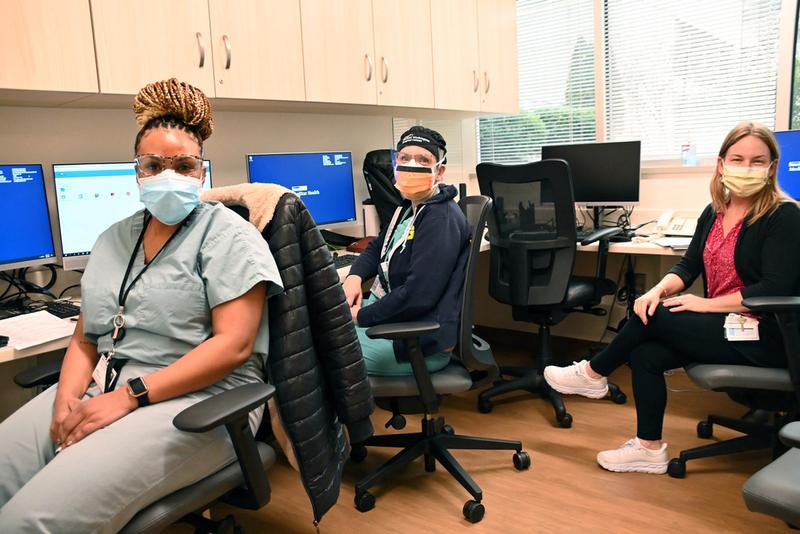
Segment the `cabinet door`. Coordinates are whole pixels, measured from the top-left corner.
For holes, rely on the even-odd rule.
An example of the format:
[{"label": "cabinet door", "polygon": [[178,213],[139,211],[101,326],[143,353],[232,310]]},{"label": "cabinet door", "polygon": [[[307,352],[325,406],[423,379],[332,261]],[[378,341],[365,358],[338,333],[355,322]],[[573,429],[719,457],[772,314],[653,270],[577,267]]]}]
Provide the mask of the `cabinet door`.
[{"label": "cabinet door", "polygon": [[478,31],[480,54],[480,75],[481,111],[494,112],[517,113],[519,108],[518,67],[516,32],[516,0],[478,0]]},{"label": "cabinet door", "polygon": [[305,98],[299,0],[209,0],[216,90],[216,97],[223,97],[274,100],[301,100]]},{"label": "cabinet door", "polygon": [[434,108],[432,44],[430,0],[373,0],[373,18],[378,95],[377,99],[379,104],[388,105],[427,108]]},{"label": "cabinet door", "polygon": [[0,11],[3,23],[0,32],[0,88],[7,89],[94,92],[98,90],[90,12],[88,0],[81,2],[66,0],[0,0]]},{"label": "cabinet door", "polygon": [[476,0],[433,0],[431,4],[431,26],[432,30],[435,101],[435,107],[439,109],[449,109],[478,111],[480,107],[479,61]]},{"label": "cabinet door", "polygon": [[375,82],[377,75],[373,42],[372,0],[350,0],[346,2],[331,0],[301,0],[301,17],[306,95],[307,101],[370,104],[377,103]]},{"label": "cabinet door", "polygon": [[148,83],[173,77],[198,87],[210,97],[214,96],[212,56],[208,7],[207,0],[91,0],[100,87],[101,93],[124,94],[135,94]]}]

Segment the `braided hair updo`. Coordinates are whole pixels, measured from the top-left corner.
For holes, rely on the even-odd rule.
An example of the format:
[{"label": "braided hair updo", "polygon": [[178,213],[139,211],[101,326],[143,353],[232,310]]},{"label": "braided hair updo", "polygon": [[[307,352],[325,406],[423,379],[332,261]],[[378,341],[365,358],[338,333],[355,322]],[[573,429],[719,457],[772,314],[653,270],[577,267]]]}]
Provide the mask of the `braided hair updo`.
[{"label": "braided hair updo", "polygon": [[137,121],[142,127],[136,137],[134,148],[136,152],[142,137],[148,130],[159,127],[166,128],[178,128],[192,135],[197,140],[202,152],[202,143],[213,133],[213,122],[210,102],[204,93],[199,89],[172,77],[171,79],[152,83],[142,88],[134,99],[133,108]]}]

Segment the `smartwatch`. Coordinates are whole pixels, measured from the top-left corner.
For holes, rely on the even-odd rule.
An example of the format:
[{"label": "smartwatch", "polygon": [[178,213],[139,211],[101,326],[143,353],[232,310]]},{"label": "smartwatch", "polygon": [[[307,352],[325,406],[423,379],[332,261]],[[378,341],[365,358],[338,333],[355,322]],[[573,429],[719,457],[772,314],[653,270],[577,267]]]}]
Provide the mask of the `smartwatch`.
[{"label": "smartwatch", "polygon": [[139,408],[149,405],[150,403],[148,395],[148,388],[142,377],[136,377],[128,380],[127,385],[128,393],[137,400]]}]

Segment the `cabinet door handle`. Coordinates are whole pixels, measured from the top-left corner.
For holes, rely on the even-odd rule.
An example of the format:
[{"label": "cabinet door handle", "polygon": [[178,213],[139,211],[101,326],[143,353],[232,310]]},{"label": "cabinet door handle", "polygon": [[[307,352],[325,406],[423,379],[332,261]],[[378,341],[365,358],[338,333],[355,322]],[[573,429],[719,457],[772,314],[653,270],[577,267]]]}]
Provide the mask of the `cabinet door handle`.
[{"label": "cabinet door handle", "polygon": [[196,37],[199,50],[199,55],[200,55],[198,68],[203,68],[205,60],[205,48],[203,40],[203,36],[201,32],[197,32]]},{"label": "cabinet door handle", "polygon": [[485,94],[489,94],[488,93],[490,89],[490,80],[486,71],[484,71],[484,78]]},{"label": "cabinet door handle", "polygon": [[225,47],[226,57],[225,70],[229,70],[230,68],[232,56],[230,40],[227,35],[223,35],[222,39]]},{"label": "cabinet door handle", "polygon": [[473,70],[473,92],[478,92],[479,86],[479,78],[477,74],[476,70]]},{"label": "cabinet door handle", "polygon": [[384,84],[387,83],[389,75],[389,67],[388,62],[384,57],[381,58],[382,66],[382,81]]},{"label": "cabinet door handle", "polygon": [[367,82],[371,81],[372,76],[373,72],[373,63],[372,59],[369,54],[365,54],[364,58],[365,70],[365,78]]}]

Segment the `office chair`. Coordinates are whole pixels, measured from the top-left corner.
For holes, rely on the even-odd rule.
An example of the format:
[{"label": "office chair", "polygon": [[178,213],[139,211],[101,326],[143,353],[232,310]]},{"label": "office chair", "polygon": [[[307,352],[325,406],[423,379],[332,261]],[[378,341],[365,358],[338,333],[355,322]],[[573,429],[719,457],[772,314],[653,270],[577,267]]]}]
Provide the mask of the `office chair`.
[{"label": "office chair", "polygon": [[800,528],[800,422],[792,422],[783,427],[780,431],[779,436],[782,443],[791,449],[749,478],[745,483],[742,490],[745,503],[750,511],[762,513],[776,517],[784,521],[791,527],[795,529]]},{"label": "office chair", "polygon": [[732,400],[747,407],[748,413],[739,419],[709,414],[707,419],[699,422],[697,426],[697,436],[706,439],[713,437],[713,425],[721,425],[746,435],[682,451],[678,457],[672,459],[668,465],[668,475],[682,479],[686,474],[686,461],[695,459],[769,448],[775,458],[784,450],[779,439],[779,433],[784,425],[797,419],[800,406],[800,325],[797,320],[800,309],[800,297],[754,297],[743,300],[743,305],[758,313],[772,313],[776,317],[783,341],[788,364],[787,368],[770,368],[742,365],[710,364],[694,364],[685,367],[689,379],[702,388],[727,393]]},{"label": "office chair", "polygon": [[380,229],[383,230],[390,222],[394,212],[402,203],[402,197],[399,192],[394,186],[394,175],[390,149],[380,149],[368,152],[365,157],[362,168],[364,176],[371,199],[376,208],[380,224]]},{"label": "office chair", "polygon": [[[549,398],[560,426],[566,428],[572,426],[572,416],[567,412],[561,395],[549,387],[543,377],[543,369],[553,361],[550,327],[559,323],[571,312],[605,315],[607,310],[598,307],[603,296],[615,294],[616,284],[605,277],[609,238],[620,232],[620,228],[599,229],[582,241],[582,245],[598,242],[597,268],[594,277],[572,275],[576,250],[575,206],[569,167],[564,160],[544,160],[520,165],[478,164],[477,175],[481,193],[492,198],[494,202],[489,222],[490,262],[489,293],[496,301],[511,305],[513,320],[537,323],[539,330],[538,367],[500,367],[501,375],[515,376],[513,380],[499,382],[479,395],[478,408],[483,414],[492,411],[491,398],[510,391],[525,390]],[[609,383],[610,398],[617,403],[624,403],[626,398],[616,385]]]},{"label": "office chair", "polygon": [[351,450],[351,458],[358,463],[367,455],[366,447],[396,447],[404,449],[355,485],[355,506],[360,511],[365,512],[375,507],[375,498],[368,490],[422,455],[426,472],[433,472],[437,461],[471,494],[472,499],[467,501],[462,510],[465,517],[473,523],[481,520],[485,512],[482,502],[482,490],[452,455],[450,449],[514,450],[513,463],[518,470],[530,468],[530,457],[522,448],[521,442],[459,435],[445,421],[443,416],[437,416],[440,401],[447,395],[469,391],[492,381],[498,374],[498,369],[490,348],[486,342],[472,334],[474,284],[481,239],[491,201],[488,197],[474,196],[460,200],[459,204],[472,228],[472,238],[467,252],[468,256],[465,277],[458,346],[449,365],[441,370],[431,374],[427,369],[418,342],[418,336],[435,332],[439,326],[436,322],[413,322],[378,325],[368,329],[366,333],[370,338],[399,339],[406,343],[414,376],[402,377],[369,376],[377,406],[393,412],[393,417],[387,425],[401,428],[406,425],[402,414],[422,414],[422,430],[418,433],[374,436]]}]

